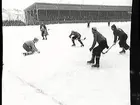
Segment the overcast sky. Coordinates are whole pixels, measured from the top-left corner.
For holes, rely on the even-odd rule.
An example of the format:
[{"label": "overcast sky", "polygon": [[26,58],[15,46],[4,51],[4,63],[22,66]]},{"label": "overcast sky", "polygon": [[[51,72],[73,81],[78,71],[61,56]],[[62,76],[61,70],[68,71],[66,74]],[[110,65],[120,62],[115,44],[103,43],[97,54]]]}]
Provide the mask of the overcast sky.
[{"label": "overcast sky", "polygon": [[15,8],[18,9],[22,10],[26,8],[32,4],[36,2],[52,3],[62,3],[77,4],[86,4],[101,5],[121,5],[132,6],[132,0],[2,0],[2,8],[9,9]]}]

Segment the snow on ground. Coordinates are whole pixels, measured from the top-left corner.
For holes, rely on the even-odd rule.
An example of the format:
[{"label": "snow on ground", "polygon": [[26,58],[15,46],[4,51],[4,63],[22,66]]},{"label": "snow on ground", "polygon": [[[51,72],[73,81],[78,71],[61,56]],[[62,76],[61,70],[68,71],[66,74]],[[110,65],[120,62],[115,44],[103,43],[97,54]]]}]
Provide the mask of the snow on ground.
[{"label": "snow on ground", "polygon": [[[47,28],[50,29],[49,32],[48,40],[42,40],[38,26],[3,27],[3,64],[4,62],[3,70],[2,93],[3,99],[3,105],[8,105],[9,103],[15,105],[47,105],[110,105],[130,105],[130,89],[129,66],[130,55],[128,50],[124,56],[119,54],[120,49],[118,43],[106,54],[101,56],[100,65],[101,66],[99,69],[93,68],[85,63],[91,59],[91,52],[89,52],[89,48],[92,46],[93,36],[90,29],[87,28],[87,24],[77,24],[61,24],[47,25]],[[24,57],[22,54],[23,50],[22,45],[25,41],[33,39],[35,37],[39,38],[40,40],[36,45],[39,50],[40,50],[41,54],[36,54],[29,56]],[[110,28],[107,23],[91,23],[91,27],[96,27],[107,39],[109,47],[113,42],[113,34]],[[77,46],[75,47],[71,47],[72,43],[69,37],[71,30],[75,30],[81,33],[83,39],[85,37],[87,39],[83,41],[86,47],[80,47],[80,43],[76,42]],[[128,35],[128,40],[127,42],[130,46],[130,38],[131,22],[117,22],[115,26],[122,28]]]}]

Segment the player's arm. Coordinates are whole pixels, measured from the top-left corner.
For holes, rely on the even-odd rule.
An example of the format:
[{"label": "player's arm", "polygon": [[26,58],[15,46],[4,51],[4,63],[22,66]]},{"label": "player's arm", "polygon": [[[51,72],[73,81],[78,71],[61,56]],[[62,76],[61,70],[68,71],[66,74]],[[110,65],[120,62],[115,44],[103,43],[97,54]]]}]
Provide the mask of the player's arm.
[{"label": "player's arm", "polygon": [[94,38],[93,43],[90,49],[89,48],[90,51],[95,47],[97,39],[97,35],[95,34],[94,33]]},{"label": "player's arm", "polygon": [[39,52],[35,45],[32,45],[32,50],[36,52],[40,53],[40,50]]},{"label": "player's arm", "polygon": [[70,39],[73,34],[72,35],[72,32],[69,36]]},{"label": "player's arm", "polygon": [[114,43],[116,43],[117,39],[118,38],[116,33],[114,33]]}]

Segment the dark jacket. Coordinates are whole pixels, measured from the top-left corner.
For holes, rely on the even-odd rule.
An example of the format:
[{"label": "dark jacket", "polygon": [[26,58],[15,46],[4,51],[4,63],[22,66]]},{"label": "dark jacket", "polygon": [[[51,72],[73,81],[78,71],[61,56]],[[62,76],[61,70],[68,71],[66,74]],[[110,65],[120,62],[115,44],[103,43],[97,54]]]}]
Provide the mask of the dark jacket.
[{"label": "dark jacket", "polygon": [[118,28],[118,29],[113,30],[114,38],[114,42],[115,44],[118,39],[119,41],[122,36],[127,36],[127,35],[122,29]]},{"label": "dark jacket", "polygon": [[95,46],[97,41],[98,44],[100,44],[100,42],[101,42],[107,39],[102,35],[102,34],[97,31],[95,32],[93,32],[94,38],[93,44],[92,44],[91,48],[92,50]]},{"label": "dark jacket", "polygon": [[74,36],[75,37],[80,38],[81,37],[80,33],[76,32],[77,31],[72,31],[70,35],[69,36],[70,38],[73,34]]},{"label": "dark jacket", "polygon": [[40,25],[40,30],[43,31],[45,31],[47,29],[45,25],[43,24]]}]

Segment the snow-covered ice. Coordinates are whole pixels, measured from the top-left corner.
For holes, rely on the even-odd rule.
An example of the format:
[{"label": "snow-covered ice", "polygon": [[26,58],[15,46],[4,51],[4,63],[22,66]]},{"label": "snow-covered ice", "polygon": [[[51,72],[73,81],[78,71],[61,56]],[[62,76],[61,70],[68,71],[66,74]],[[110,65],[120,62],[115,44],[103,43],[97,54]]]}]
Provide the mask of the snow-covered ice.
[{"label": "snow-covered ice", "polygon": [[[16,27],[18,26],[10,27],[3,27],[3,63],[2,90],[2,105],[10,105],[8,104],[17,105],[80,105],[130,105],[130,82],[129,69],[130,53],[128,50],[124,56],[119,54],[120,49],[118,43],[106,54],[101,56],[100,65],[101,66],[99,69],[93,68],[85,63],[91,59],[91,52],[89,52],[89,48],[92,46],[93,36],[91,32],[91,28],[87,28],[87,24],[77,24],[60,24],[46,25],[49,30],[48,40],[42,40],[40,33],[39,26],[24,26]],[[24,57],[22,54],[23,50],[22,45],[25,41],[33,39],[35,36],[41,40],[36,44],[41,53],[28,56]],[[107,23],[91,23],[91,27],[96,27],[107,39],[109,47],[113,42],[113,34],[110,28]],[[86,45],[84,47],[80,47],[80,44],[76,41],[77,47],[71,47],[72,43],[69,37],[71,30],[75,30],[81,33],[83,39],[85,37],[87,38],[82,42]],[[128,40],[127,42],[130,46],[130,40],[131,22],[117,22],[115,26],[122,28],[128,35]]]}]

